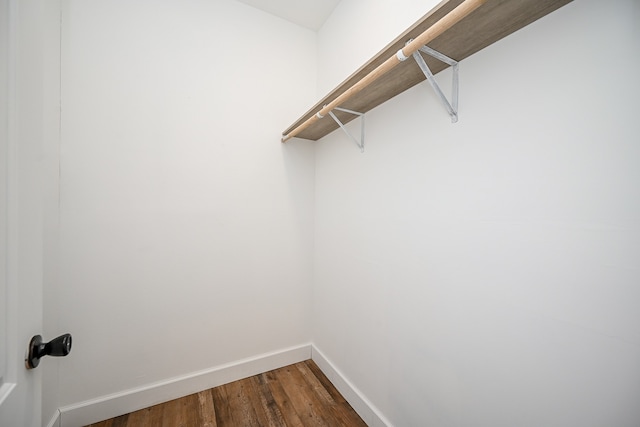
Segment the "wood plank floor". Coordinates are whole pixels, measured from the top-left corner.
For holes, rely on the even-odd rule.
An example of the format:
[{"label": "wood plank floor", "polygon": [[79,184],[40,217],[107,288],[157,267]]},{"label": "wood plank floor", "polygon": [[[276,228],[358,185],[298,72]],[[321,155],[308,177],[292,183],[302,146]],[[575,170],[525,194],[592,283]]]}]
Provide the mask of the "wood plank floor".
[{"label": "wood plank floor", "polygon": [[327,426],[367,426],[364,422],[320,370],[313,361],[309,360],[271,371],[148,408],[91,425],[87,427],[232,427]]}]

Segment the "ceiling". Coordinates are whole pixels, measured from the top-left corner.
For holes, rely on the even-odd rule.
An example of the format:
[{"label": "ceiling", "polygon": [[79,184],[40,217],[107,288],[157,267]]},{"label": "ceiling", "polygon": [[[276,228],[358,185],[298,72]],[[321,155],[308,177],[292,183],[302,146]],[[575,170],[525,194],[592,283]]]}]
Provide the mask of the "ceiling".
[{"label": "ceiling", "polygon": [[237,0],[241,2],[299,25],[310,29],[316,31],[320,28],[340,1],[341,0]]}]

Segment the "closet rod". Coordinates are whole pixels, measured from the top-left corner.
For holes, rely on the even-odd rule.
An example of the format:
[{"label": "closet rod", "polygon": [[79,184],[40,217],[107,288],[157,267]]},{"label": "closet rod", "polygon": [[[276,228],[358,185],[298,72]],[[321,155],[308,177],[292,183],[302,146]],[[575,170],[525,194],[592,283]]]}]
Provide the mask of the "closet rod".
[{"label": "closet rod", "polygon": [[288,134],[283,136],[281,140],[283,143],[297,135],[316,121],[322,118],[335,108],[343,103],[380,77],[392,69],[401,62],[410,57],[424,45],[432,41],[472,12],[488,0],[466,0],[446,15],[397,52],[397,54],[392,56],[344,92],[330,103],[326,105],[316,114],[312,116],[293,130]]}]

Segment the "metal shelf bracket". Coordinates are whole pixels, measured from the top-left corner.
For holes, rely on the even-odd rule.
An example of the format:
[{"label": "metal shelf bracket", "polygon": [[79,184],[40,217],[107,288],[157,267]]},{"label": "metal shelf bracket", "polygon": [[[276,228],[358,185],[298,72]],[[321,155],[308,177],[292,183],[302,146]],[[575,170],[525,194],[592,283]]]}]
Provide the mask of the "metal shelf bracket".
[{"label": "metal shelf bracket", "polygon": [[[458,102],[459,80],[458,73],[459,69],[458,62],[426,46],[423,46],[417,51],[413,53],[413,57],[429,82],[445,108],[451,117],[452,124],[458,121]],[[426,63],[420,52],[422,52],[439,60],[451,66],[453,71],[452,82],[452,99],[451,104],[444,94],[437,82],[433,74]]]},{"label": "metal shelf bracket", "polygon": [[336,110],[360,116],[361,125],[360,138],[359,140],[355,137],[348,131],[344,125],[336,116],[333,111],[329,111],[329,114],[332,118],[340,127],[356,144],[360,148],[361,152],[364,152],[364,144],[365,128],[364,113],[362,113],[338,107],[335,107],[334,110]]}]

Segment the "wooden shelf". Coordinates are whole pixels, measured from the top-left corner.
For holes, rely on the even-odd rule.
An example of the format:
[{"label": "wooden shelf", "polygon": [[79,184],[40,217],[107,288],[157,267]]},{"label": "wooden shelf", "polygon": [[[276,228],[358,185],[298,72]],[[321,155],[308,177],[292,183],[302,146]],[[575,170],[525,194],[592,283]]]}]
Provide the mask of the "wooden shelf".
[{"label": "wooden shelf", "polygon": [[[488,0],[484,4],[427,45],[457,61],[459,61],[471,55],[561,7],[573,0]],[[462,0],[445,0],[439,4],[316,104],[282,134],[288,134],[391,57],[411,39],[415,38],[464,1]],[[425,76],[412,58],[399,64],[361,91],[346,101],[339,107],[365,113],[419,83],[425,80]],[[300,132],[296,137],[311,140],[317,140],[338,129],[337,123],[329,117],[324,117]],[[434,75],[449,66],[429,56],[423,55]],[[334,114],[345,124],[357,116],[334,110]]]}]

